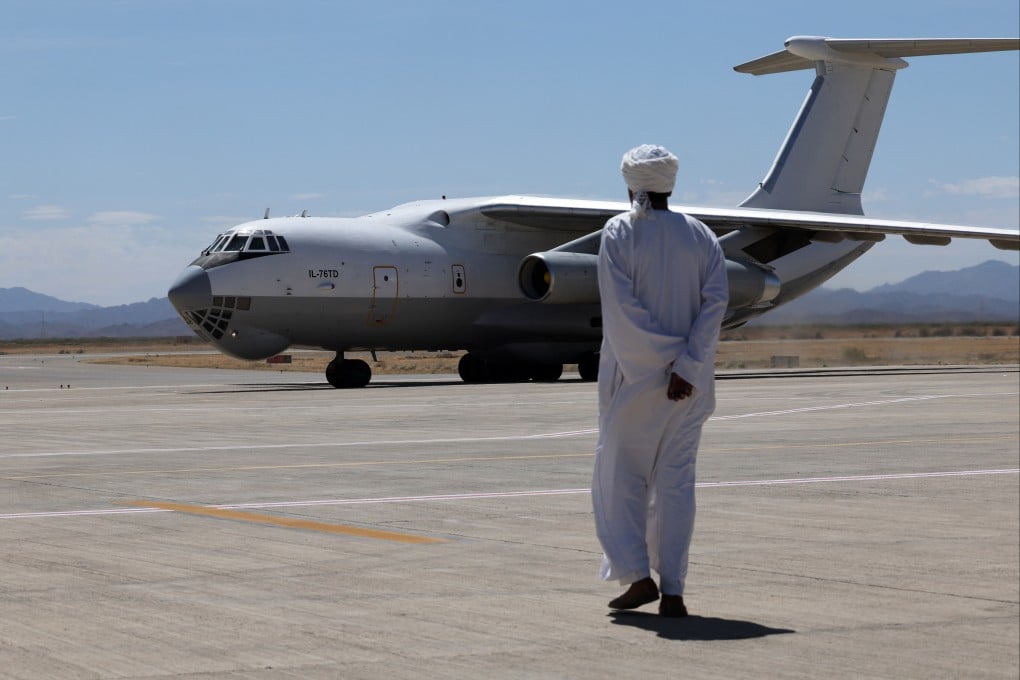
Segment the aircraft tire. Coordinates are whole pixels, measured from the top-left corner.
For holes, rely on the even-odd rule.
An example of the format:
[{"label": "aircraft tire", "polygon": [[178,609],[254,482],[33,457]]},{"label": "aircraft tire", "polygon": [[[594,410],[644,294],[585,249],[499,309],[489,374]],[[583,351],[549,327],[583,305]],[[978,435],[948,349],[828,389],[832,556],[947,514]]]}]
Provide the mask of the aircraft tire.
[{"label": "aircraft tire", "polygon": [[371,381],[371,368],[364,360],[353,360],[335,359],[327,365],[325,376],[330,385],[338,389],[357,388],[366,386]]},{"label": "aircraft tire", "polygon": [[486,361],[471,353],[466,353],[460,360],[458,364],[458,372],[463,382],[468,383],[480,383],[486,381],[489,373]]},{"label": "aircraft tire", "polygon": [[531,379],[537,382],[555,382],[559,380],[562,375],[563,369],[563,365],[554,363],[536,363],[530,368]]},{"label": "aircraft tire", "polygon": [[581,379],[585,381],[594,382],[598,380],[599,366],[599,353],[595,352],[589,352],[580,357],[578,363],[578,371]]}]

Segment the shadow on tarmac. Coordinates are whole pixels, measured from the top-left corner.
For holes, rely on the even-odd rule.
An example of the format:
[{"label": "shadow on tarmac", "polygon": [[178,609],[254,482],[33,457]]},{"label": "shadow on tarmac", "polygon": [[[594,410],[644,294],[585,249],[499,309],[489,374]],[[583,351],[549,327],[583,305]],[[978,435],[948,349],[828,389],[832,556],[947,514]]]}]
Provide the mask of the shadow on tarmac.
[{"label": "shadow on tarmac", "polygon": [[[468,384],[456,378],[445,380],[436,380],[374,381],[362,388],[357,388],[338,390],[325,382],[317,383],[241,383],[231,384],[228,389],[197,390],[192,394],[262,393],[273,392],[313,391],[320,390],[324,391],[353,392],[362,389],[420,388],[442,386],[463,386]],[[579,379],[563,379],[556,383],[581,383],[586,381]],[[501,383],[478,383],[476,385],[498,385]],[[533,383],[537,385],[543,385],[552,383]]]},{"label": "shadow on tarmac", "polygon": [[617,611],[608,614],[614,624],[634,627],[657,633],[658,637],[671,640],[703,641],[741,640],[765,637],[771,635],[796,633],[792,629],[772,628],[748,621],[733,620],[693,615],[683,618],[668,618],[645,612]]}]

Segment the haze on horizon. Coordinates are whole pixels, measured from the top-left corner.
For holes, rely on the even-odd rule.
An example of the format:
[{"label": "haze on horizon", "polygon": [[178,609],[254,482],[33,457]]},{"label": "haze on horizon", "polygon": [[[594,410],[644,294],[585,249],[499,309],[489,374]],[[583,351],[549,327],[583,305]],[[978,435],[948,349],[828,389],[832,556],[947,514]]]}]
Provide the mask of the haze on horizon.
[{"label": "haze on horizon", "polygon": [[[778,50],[789,35],[811,34],[841,37],[1010,37],[1020,28],[1020,5],[1007,0],[860,1],[849,16],[839,6],[796,0],[772,7],[746,0],[689,8],[663,1],[652,2],[637,16],[625,6],[525,0],[511,5],[460,0],[425,3],[402,0],[374,3],[251,0],[155,0],[143,3],[11,0],[0,33],[0,84],[9,95],[0,106],[5,161],[0,168],[0,287],[21,287],[67,300],[114,306],[163,296],[178,272],[225,227],[260,217],[268,206],[273,214],[360,215],[420,198],[531,194],[615,200],[626,198],[618,170],[621,152],[642,141],[665,144],[682,158],[674,204],[733,206],[764,176],[811,83],[810,72],[755,77],[733,73],[732,65]],[[889,218],[1020,228],[1020,58],[1014,53],[914,58],[897,79],[863,198],[866,213]],[[826,285],[865,290],[928,270],[954,270],[992,259],[1020,265],[1020,254],[961,239],[946,248],[914,246],[892,236]]]}]

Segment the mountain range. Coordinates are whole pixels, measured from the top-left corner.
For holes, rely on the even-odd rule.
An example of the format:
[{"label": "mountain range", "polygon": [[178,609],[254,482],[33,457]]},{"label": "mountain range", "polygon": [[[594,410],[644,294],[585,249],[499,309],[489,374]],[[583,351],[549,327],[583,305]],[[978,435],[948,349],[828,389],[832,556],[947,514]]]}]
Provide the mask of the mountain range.
[{"label": "mountain range", "polygon": [[953,271],[927,271],[893,284],[885,284],[863,292],[847,289],[819,288],[756,319],[754,323],[762,325],[832,325],[905,323],[1020,322],[1020,267],[996,260],[989,260],[981,264]]},{"label": "mountain range", "polygon": [[[847,289],[820,288],[765,315],[752,323],[761,324],[809,324],[828,325],[877,323],[948,322],[1017,322],[1020,318],[1020,267],[996,260],[990,260],[978,265],[954,271],[927,271],[895,284],[886,284],[864,292]],[[69,302],[21,288],[0,288],[0,339],[68,338],[73,337],[149,337],[190,336],[192,332],[177,315],[167,298],[152,298],[144,302],[108,307],[81,302]]]}]

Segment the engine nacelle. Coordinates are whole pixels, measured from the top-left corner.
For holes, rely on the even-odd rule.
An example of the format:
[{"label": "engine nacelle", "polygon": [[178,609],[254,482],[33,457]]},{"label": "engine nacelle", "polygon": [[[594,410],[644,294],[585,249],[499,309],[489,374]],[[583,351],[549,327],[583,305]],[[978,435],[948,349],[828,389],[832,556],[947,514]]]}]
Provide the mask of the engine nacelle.
[{"label": "engine nacelle", "polygon": [[522,293],[531,300],[557,304],[597,304],[599,300],[597,269],[598,256],[593,254],[557,251],[547,251],[526,256],[519,267],[519,283]]},{"label": "engine nacelle", "polygon": [[[556,251],[547,251],[526,256],[519,267],[519,285],[523,294],[530,300],[553,304],[594,304],[599,302],[597,270],[598,256],[593,254]],[[740,309],[770,302],[778,296],[781,288],[781,281],[773,272],[749,262],[726,259],[726,268],[729,287],[729,309]]]},{"label": "engine nacelle", "polygon": [[779,295],[781,288],[781,281],[775,273],[750,262],[726,259],[726,268],[729,290],[728,309],[741,309],[771,302]]}]

